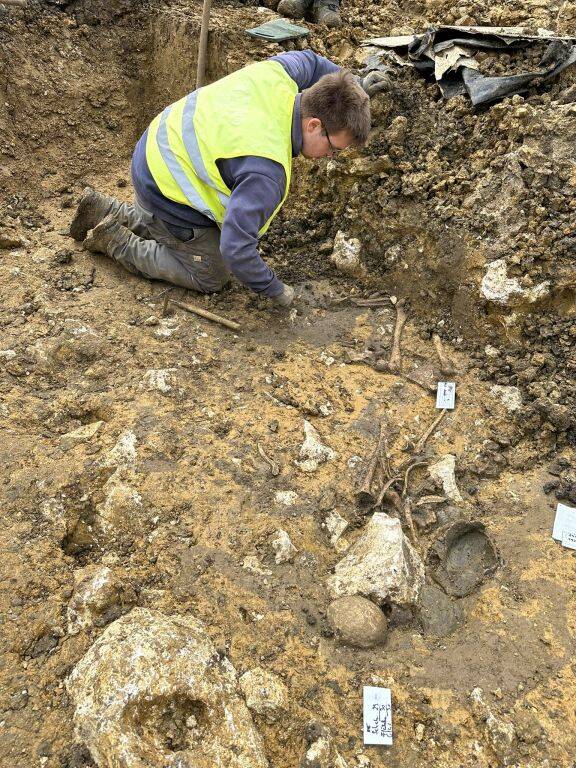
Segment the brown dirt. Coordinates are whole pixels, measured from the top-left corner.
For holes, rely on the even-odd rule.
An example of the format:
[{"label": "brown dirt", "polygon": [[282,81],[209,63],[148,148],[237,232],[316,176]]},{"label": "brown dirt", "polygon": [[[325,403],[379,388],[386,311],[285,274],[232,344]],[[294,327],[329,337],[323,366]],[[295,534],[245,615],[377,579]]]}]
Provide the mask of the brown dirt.
[{"label": "brown dirt", "polygon": [[[164,287],[127,274],[106,258],[91,256],[64,234],[84,183],[129,200],[129,161],[134,141],[157,111],[189,90],[194,80],[200,7],[197,3],[35,2],[25,11],[0,7],[0,225],[2,541],[2,633],[0,764],[7,767],[79,768],[94,765],[83,745],[75,743],[65,678],[107,624],[134,603],[169,614],[195,614],[240,673],[258,665],[280,676],[290,691],[290,710],[280,725],[254,716],[272,767],[298,766],[311,720],[328,726],[347,766],[571,766],[576,748],[575,559],[550,538],[556,498],[576,504],[574,208],[575,72],[568,70],[555,82],[475,113],[464,99],[442,102],[436,88],[408,70],[393,74],[394,98],[374,98],[374,134],[365,152],[330,163],[299,161],[290,202],[262,246],[267,259],[302,294],[294,313],[277,312],[239,286],[209,299],[181,295],[243,324],[237,335],[183,313],[161,321],[158,294]],[[348,360],[376,342],[389,348],[394,318],[393,308],[365,309],[338,299],[376,292],[407,298],[410,315],[403,343],[406,370],[429,367],[439,376],[431,333],[439,333],[458,366],[458,404],[429,442],[430,455],[454,453],[464,510],[487,525],[505,563],[481,588],[459,602],[465,621],[455,633],[438,639],[423,631],[417,616],[392,616],[389,640],[382,649],[358,650],[337,645],[328,628],[325,580],[340,556],[330,543],[323,521],[334,508],[351,524],[344,537],[352,543],[367,518],[353,495],[361,460],[373,447],[381,417],[388,417],[393,455],[401,461],[407,440],[417,438],[436,415],[433,398],[418,386]],[[360,0],[344,8],[345,27],[328,33],[313,27],[310,45],[341,63],[354,66],[359,43],[364,37],[422,29],[430,22],[512,24],[576,34],[576,3],[393,2],[383,6]],[[280,50],[251,41],[241,31],[266,17],[261,8],[215,3],[208,75],[211,79]],[[133,597],[115,604],[98,625],[70,635],[66,613],[82,568],[107,564]],[[549,279],[551,294],[540,303],[509,309],[486,305],[478,289],[487,262],[503,257],[525,288]],[[366,683],[392,687],[395,707],[395,745],[391,748],[362,747],[361,694]],[[368,276],[360,281],[341,276],[327,260],[337,230],[361,239]],[[303,437],[303,419],[311,420],[338,457],[306,475],[294,465]],[[115,477],[106,457],[126,432],[135,436],[135,457]],[[270,540],[279,527],[287,531],[298,551],[292,563],[275,564]],[[511,416],[489,390],[495,384],[520,387],[524,406]],[[93,438],[73,445],[63,435],[98,420],[104,422]],[[150,388],[148,371],[168,369],[168,390]],[[494,717],[515,728],[511,746],[498,740]],[[472,706],[471,691],[480,686],[494,719]],[[414,495],[435,492],[422,470],[414,473]],[[258,443],[282,468],[275,478],[257,450]],[[264,575],[242,566],[249,556],[258,556]],[[297,493],[292,507],[276,501],[276,492]],[[434,524],[420,535],[423,554],[435,530]]]}]

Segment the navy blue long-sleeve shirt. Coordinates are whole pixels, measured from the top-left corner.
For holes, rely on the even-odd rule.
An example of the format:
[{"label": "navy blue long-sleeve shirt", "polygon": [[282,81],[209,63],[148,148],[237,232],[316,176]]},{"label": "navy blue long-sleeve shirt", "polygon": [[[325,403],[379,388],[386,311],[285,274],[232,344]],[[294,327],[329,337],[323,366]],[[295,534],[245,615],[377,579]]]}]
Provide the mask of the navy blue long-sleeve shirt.
[{"label": "navy blue long-sleeve shirt", "polygon": [[[273,160],[257,156],[245,156],[217,161],[218,168],[231,193],[221,228],[220,249],[224,260],[231,272],[243,283],[258,293],[273,297],[282,294],[283,284],[261,258],[258,249],[258,233],[280,203],[284,194],[286,179],[284,168]],[[177,236],[181,233],[185,237],[192,227],[216,226],[214,222],[191,207],[174,202],[162,195],[151,174],[146,161],[146,145],[148,130],[137,143],[132,160],[132,179],[137,197],[142,205],[163,221]],[[280,63],[301,91],[311,86],[323,76],[340,68],[336,64],[310,50],[283,53],[271,58]],[[302,150],[300,99],[299,94],[295,102],[292,125],[292,153],[295,158]]]}]

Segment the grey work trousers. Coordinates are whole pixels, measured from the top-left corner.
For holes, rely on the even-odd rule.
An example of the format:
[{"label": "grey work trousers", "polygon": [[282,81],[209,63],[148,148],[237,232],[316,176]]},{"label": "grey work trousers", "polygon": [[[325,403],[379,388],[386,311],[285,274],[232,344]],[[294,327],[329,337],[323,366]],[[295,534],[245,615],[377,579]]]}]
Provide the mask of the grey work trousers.
[{"label": "grey work trousers", "polygon": [[220,291],[229,281],[230,274],[223,261],[220,251],[220,231],[218,227],[190,227],[191,239],[183,241],[170,232],[162,220],[144,208],[137,200],[131,205],[109,198],[112,205],[110,212],[116,220],[131,232],[128,237],[123,233],[115,235],[108,246],[108,254],[131,272],[141,274],[146,277],[165,281],[186,288],[205,293]]}]

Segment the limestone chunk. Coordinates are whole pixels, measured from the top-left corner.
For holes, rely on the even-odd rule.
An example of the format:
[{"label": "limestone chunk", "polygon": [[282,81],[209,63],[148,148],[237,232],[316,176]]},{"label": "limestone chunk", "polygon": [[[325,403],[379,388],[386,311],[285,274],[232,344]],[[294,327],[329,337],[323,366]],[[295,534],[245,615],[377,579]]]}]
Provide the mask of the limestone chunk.
[{"label": "limestone chunk", "polygon": [[269,722],[273,722],[285,712],[288,706],[289,697],[287,688],[279,678],[271,673],[261,668],[256,668],[245,673],[239,679],[240,687],[245,697],[248,708],[265,718]]},{"label": "limestone chunk", "polygon": [[300,768],[347,768],[347,764],[340,754],[337,748],[333,737],[328,727],[318,722],[312,722],[307,726],[306,740],[307,742],[305,752],[300,762]]},{"label": "limestone chunk", "polygon": [[142,498],[136,489],[119,479],[116,472],[106,483],[104,487],[105,497],[103,503],[95,505],[98,514],[97,521],[104,531],[128,529],[139,529],[142,516]]},{"label": "limestone chunk", "polygon": [[403,534],[400,521],[383,513],[374,513],[361,536],[352,546],[345,557],[335,567],[335,574],[328,579],[327,585],[330,595],[334,598],[350,595],[362,595],[379,604],[390,603],[406,606],[417,604],[424,579],[424,569],[420,557]]},{"label": "limestone chunk", "polygon": [[280,490],[275,492],[274,499],[275,503],[284,505],[288,506],[292,506],[297,503],[298,499],[298,494],[291,490]]},{"label": "limestone chunk", "polygon": [[481,283],[481,292],[485,299],[494,303],[504,306],[515,306],[526,302],[531,304],[548,295],[550,284],[548,280],[528,289],[524,289],[517,278],[507,278],[507,266],[504,259],[498,259],[487,264],[486,271]]},{"label": "limestone chunk", "polygon": [[272,547],[275,552],[275,560],[276,564],[281,564],[292,560],[297,551],[288,534],[285,530],[279,529],[271,542]]},{"label": "limestone chunk", "polygon": [[71,448],[78,444],[89,440],[96,435],[103,423],[103,421],[98,421],[84,425],[72,431],[67,433],[60,438],[60,444],[62,448],[66,450]]},{"label": "limestone chunk", "polygon": [[236,692],[236,672],[228,660],[219,657],[202,623],[191,616],[165,616],[158,612],[136,608],[109,626],[76,666],[67,681],[67,689],[75,708],[74,717],[77,738],[86,745],[99,768],[149,768],[156,765],[171,768],[187,765],[202,768],[225,766],[229,768],[266,768],[267,764],[260,739],[245,704]]},{"label": "limestone chunk", "polygon": [[136,447],[137,439],[135,434],[130,430],[125,430],[119,437],[116,443],[113,447],[107,454],[103,460],[102,465],[108,467],[123,467],[133,464],[136,460]]},{"label": "limestone chunk", "polygon": [[69,604],[67,613],[68,623],[68,634],[75,635],[83,629],[93,626],[103,626],[116,619],[136,601],[136,596],[131,586],[122,582],[109,567],[100,565],[92,565],[82,569],[78,569],[74,574],[76,583],[74,594]]},{"label": "limestone chunk", "polygon": [[164,369],[151,369],[146,372],[143,378],[142,387],[150,391],[159,391],[164,394],[168,393],[172,388],[170,381],[173,373],[178,370],[175,368],[168,368]]},{"label": "limestone chunk", "polygon": [[503,765],[509,764],[512,756],[516,739],[516,735],[514,727],[512,723],[499,717],[494,714],[484,699],[484,694],[481,688],[477,687],[472,690],[470,697],[472,706],[472,713],[474,717],[479,723],[483,725],[486,737],[490,745],[499,759],[501,760]]},{"label": "limestone chunk", "polygon": [[263,566],[257,556],[253,555],[249,555],[244,558],[242,563],[242,567],[252,573],[263,576],[269,576],[272,572]]},{"label": "limestone chunk", "polygon": [[521,393],[518,387],[512,386],[493,385],[490,389],[491,394],[501,402],[507,410],[512,412],[518,410],[522,407],[522,398]]},{"label": "limestone chunk", "polygon": [[0,249],[13,249],[25,246],[27,241],[13,228],[12,227],[0,227]]},{"label": "limestone chunk", "polygon": [[335,237],[333,251],[329,258],[332,263],[339,271],[352,276],[359,276],[365,273],[365,268],[361,261],[361,242],[356,238],[348,238],[344,232],[338,231]]},{"label": "limestone chunk", "polygon": [[338,512],[337,510],[333,509],[328,512],[325,519],[325,524],[332,546],[336,546],[337,542],[340,540],[343,533],[348,527],[348,521],[343,518]]}]

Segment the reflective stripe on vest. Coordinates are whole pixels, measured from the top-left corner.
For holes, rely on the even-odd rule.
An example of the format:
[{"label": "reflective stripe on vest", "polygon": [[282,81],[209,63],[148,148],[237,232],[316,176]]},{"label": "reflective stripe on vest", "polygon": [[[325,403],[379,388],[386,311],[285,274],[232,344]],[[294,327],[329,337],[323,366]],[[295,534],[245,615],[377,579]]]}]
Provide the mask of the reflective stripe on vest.
[{"label": "reflective stripe on vest", "polygon": [[214,219],[213,213],[205,204],[195,186],[189,179],[174,153],[170,147],[168,136],[167,120],[174,106],[168,106],[161,115],[156,135],[156,141],[161,155],[174,180],[189,203],[194,208],[210,218]]},{"label": "reflective stripe on vest", "polygon": [[291,173],[292,151],[291,138],[293,109],[298,87],[278,62],[268,61],[249,66],[187,96],[166,108],[149,126],[146,155],[150,171],[160,191],[165,197],[181,204],[189,205],[221,225],[231,192],[224,182],[216,165],[216,160],[251,155],[269,158],[281,164],[286,173],[286,187],[282,201],[259,232],[263,234],[283,203],[288,191]]}]

